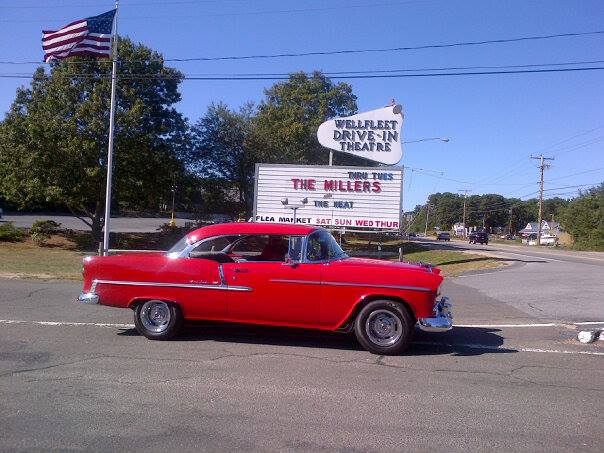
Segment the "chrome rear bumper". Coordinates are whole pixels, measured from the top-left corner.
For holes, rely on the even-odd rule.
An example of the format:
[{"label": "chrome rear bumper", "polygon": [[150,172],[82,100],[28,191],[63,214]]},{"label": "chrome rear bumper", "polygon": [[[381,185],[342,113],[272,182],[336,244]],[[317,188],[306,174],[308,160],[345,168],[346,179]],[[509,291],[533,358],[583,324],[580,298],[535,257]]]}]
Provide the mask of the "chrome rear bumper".
[{"label": "chrome rear bumper", "polygon": [[93,293],[89,292],[90,293],[81,293],[78,298],[78,302],[84,303],[87,304],[99,304],[99,296]]},{"label": "chrome rear bumper", "polygon": [[451,311],[452,304],[449,302],[449,297],[443,297],[435,302],[434,309],[435,317],[425,318],[419,318],[418,323],[421,330],[428,332],[442,332],[450,330],[452,327],[452,323],[453,319]]}]

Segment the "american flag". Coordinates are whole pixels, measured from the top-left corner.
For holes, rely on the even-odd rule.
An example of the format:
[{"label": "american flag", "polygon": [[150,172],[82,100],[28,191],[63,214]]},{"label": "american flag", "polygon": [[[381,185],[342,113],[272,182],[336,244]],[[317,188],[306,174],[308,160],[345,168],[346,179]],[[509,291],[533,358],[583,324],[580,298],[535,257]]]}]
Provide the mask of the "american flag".
[{"label": "american flag", "polygon": [[102,58],[107,58],[111,56],[111,39],[114,19],[116,10],[112,10],[100,15],[73,22],[56,31],[43,31],[42,45],[45,53],[43,61],[48,62],[54,59],[58,60],[74,56],[82,56],[86,55]]}]

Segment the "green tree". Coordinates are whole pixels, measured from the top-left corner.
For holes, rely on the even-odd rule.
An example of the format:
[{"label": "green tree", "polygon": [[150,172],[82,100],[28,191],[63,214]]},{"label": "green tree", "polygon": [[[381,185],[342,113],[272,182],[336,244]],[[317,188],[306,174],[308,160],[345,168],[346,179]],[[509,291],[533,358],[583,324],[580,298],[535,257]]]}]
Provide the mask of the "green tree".
[{"label": "green tree", "polygon": [[[334,83],[320,72],[316,71],[310,77],[303,72],[292,73],[287,81],[276,84],[265,91],[265,99],[260,103],[255,121],[253,139],[260,161],[268,163],[328,164],[329,151],[319,144],[316,135],[317,129],[322,122],[335,117],[349,116],[357,112],[356,96],[353,94],[351,85],[344,83]],[[368,161],[352,156],[344,155],[334,152],[334,163],[341,164],[368,165]]]},{"label": "green tree", "polygon": [[[11,108],[0,126],[0,194],[23,209],[42,202],[65,205],[88,225],[97,240],[101,233],[104,202],[110,95],[110,61],[80,57],[52,64],[49,74],[38,67],[29,88],[19,88]],[[115,135],[114,172],[114,206],[126,209],[158,209],[160,203],[169,199],[175,175],[184,171],[178,157],[187,148],[187,129],[185,120],[173,107],[180,99],[178,88],[183,74],[165,66],[161,55],[142,45],[135,44],[126,38],[119,41],[119,60]]]},{"label": "green tree", "polygon": [[[206,114],[192,127],[192,146],[188,161],[190,168],[198,175],[207,181],[211,181],[205,192],[208,196],[208,201],[214,203],[218,199],[223,198],[222,208],[234,214],[244,211],[248,211],[252,204],[254,168],[257,160],[255,150],[249,145],[254,111],[252,104],[247,104],[237,112],[231,110],[224,104],[210,104]],[[234,206],[228,202],[231,195],[236,195],[238,201]]]},{"label": "green tree", "polygon": [[454,224],[461,221],[463,217],[463,196],[449,192],[437,193],[429,196],[429,204],[434,206],[430,213],[429,223],[433,226],[438,226],[443,230],[450,230]]},{"label": "green tree", "polygon": [[549,221],[554,220],[555,222],[569,204],[569,201],[558,197],[543,200],[543,219]]},{"label": "green tree", "polygon": [[512,211],[512,231],[516,232],[526,227],[529,222],[537,222],[538,218],[538,199],[531,199],[523,201],[519,199],[510,199]]},{"label": "green tree", "polygon": [[571,201],[562,214],[562,224],[565,230],[569,232],[574,239],[576,248],[604,251],[604,183],[601,183],[598,187],[590,189]]}]

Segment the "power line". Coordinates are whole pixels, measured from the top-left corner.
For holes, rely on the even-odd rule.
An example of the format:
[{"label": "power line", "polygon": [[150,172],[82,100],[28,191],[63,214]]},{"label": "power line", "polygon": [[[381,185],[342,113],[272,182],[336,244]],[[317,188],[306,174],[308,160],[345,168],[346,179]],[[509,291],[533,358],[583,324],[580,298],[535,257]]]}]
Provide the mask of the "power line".
[{"label": "power line", "polygon": [[[342,6],[335,6],[331,7],[319,7],[292,9],[243,11],[218,13],[205,13],[200,18],[215,17],[251,16],[270,14],[285,14],[328,11],[333,10],[341,10]],[[413,3],[421,3],[421,0],[401,0],[388,2],[359,4],[350,4],[346,5],[346,9],[357,8],[373,8],[381,6],[390,6]],[[18,19],[14,20],[6,19],[0,22],[15,23],[39,23],[48,22],[48,19]],[[145,16],[140,15],[131,17],[127,16],[121,19],[134,19],[138,20],[143,19],[154,19],[158,18],[165,19],[166,15],[156,16]],[[189,19],[197,19],[190,14],[186,16],[171,16],[171,20],[182,18]],[[161,3],[152,3],[152,5],[161,5]],[[51,19],[57,21],[60,19]]]},{"label": "power line", "polygon": [[259,59],[274,58],[316,56],[346,54],[371,53],[376,53],[406,51],[432,49],[436,49],[497,44],[528,41],[563,38],[604,34],[604,30],[596,30],[598,31],[545,35],[527,36],[503,39],[458,42],[454,43],[430,44],[415,46],[406,46],[390,48],[372,49],[352,49],[333,51],[321,51],[292,53],[288,53],[240,56],[210,57],[203,57],[171,59],[165,61],[197,61],[220,60]]},{"label": "power line", "polygon": [[[497,71],[462,72],[399,74],[350,75],[330,77],[335,80],[370,79],[401,78],[430,77],[467,76],[492,75],[522,74],[548,73],[594,71],[604,70],[604,67],[585,67],[583,68],[547,69],[533,70]],[[256,76],[250,77],[244,76],[240,77],[236,76],[186,76],[182,77],[178,76],[142,75],[131,74],[120,76],[120,79],[147,80],[149,79],[168,80],[224,81],[234,81],[289,80],[289,77],[281,76]],[[80,75],[67,75],[64,77],[81,78],[106,78],[110,75],[78,74]],[[31,76],[22,75],[2,74],[0,78],[14,78],[18,79],[31,78]]]},{"label": "power line", "polygon": [[[184,5],[197,4],[212,4],[228,2],[245,2],[248,0],[184,0],[168,1],[164,0],[160,2],[129,2],[122,6],[151,6],[155,5],[160,6]],[[49,5],[1,5],[0,9],[47,9]],[[62,8],[89,7],[97,7],[99,2],[94,3],[71,4],[67,5],[53,5],[51,9]],[[106,3],[110,4],[113,2],[108,2]]]},{"label": "power line", "polygon": [[[527,36],[503,39],[499,39],[476,41],[468,41],[451,43],[429,44],[414,46],[408,46],[388,48],[360,49],[350,49],[330,51],[297,52],[270,54],[241,55],[214,57],[197,57],[177,58],[161,59],[162,61],[177,62],[208,61],[240,60],[255,59],[268,59],[292,57],[322,56],[347,54],[378,53],[408,51],[416,50],[437,49],[496,44],[563,38],[596,35],[600,35],[604,34],[604,30],[598,30],[596,31],[545,35]],[[31,64],[32,62],[12,62],[12,64]],[[129,62],[146,62],[146,60],[132,60]]]},{"label": "power line", "polygon": [[602,183],[603,182],[598,182],[596,183],[583,184],[577,185],[573,185],[560,187],[544,189],[544,191],[549,191],[565,189],[574,188],[579,188],[583,187],[594,186]]},{"label": "power line", "polygon": [[[590,61],[561,62],[557,63],[544,63],[521,65],[478,66],[425,68],[388,69],[384,70],[343,71],[321,71],[321,74],[328,76],[366,74],[383,74],[405,72],[419,72],[465,70],[478,69],[482,68],[487,69],[491,68],[502,69],[537,67],[566,66],[599,63],[604,63],[604,60],[594,60]],[[228,77],[251,77],[256,76],[260,77],[279,76],[289,77],[292,72],[284,73],[189,73],[188,76],[193,77],[213,76]],[[25,64],[35,64],[40,65],[44,62],[26,62],[0,61],[0,64],[12,65]],[[29,76],[29,73],[9,73],[9,75]],[[69,63],[85,64],[89,62],[75,61]],[[65,75],[87,75],[89,74],[73,73]],[[312,76],[314,72],[303,72],[308,76]],[[154,76],[150,74],[140,74],[147,76]],[[128,60],[124,60],[119,63],[128,62]]]},{"label": "power line", "polygon": [[579,172],[555,178],[549,178],[549,181],[556,181],[561,179],[565,179],[571,177],[588,173],[591,173],[599,171],[604,169],[604,166],[600,168],[592,169]]},{"label": "power line", "polygon": [[[525,159],[530,156],[524,156],[519,159],[511,164],[508,168],[508,170],[504,170],[504,173],[500,174],[494,178],[487,178],[482,181],[491,181],[489,185],[493,185],[497,182],[516,172],[516,169],[525,162]],[[557,142],[555,142],[541,149],[540,152],[550,150],[581,136],[586,135],[597,130],[604,128],[604,125],[601,125],[594,128],[579,133],[563,139]],[[480,183],[477,185],[487,185]],[[526,187],[531,184],[529,184],[522,187]],[[570,145],[574,147],[578,145]],[[514,191],[513,193],[518,191]]]}]

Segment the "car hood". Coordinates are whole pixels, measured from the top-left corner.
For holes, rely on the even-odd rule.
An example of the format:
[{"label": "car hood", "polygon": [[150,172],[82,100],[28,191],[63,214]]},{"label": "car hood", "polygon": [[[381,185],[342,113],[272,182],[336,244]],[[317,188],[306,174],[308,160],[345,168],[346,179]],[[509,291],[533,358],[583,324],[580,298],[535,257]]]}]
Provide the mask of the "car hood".
[{"label": "car hood", "polygon": [[439,273],[440,273],[440,269],[432,267],[431,265],[421,263],[403,262],[377,259],[363,258],[347,258],[344,260],[340,260],[348,266],[365,268],[370,267],[387,268],[391,269],[404,270]]},{"label": "car hood", "polygon": [[361,258],[345,258],[331,263],[324,271],[324,278],[329,281],[342,282],[366,283],[372,285],[392,285],[415,286],[429,288],[435,291],[444,279],[440,274],[440,269],[418,263],[403,262]]}]

